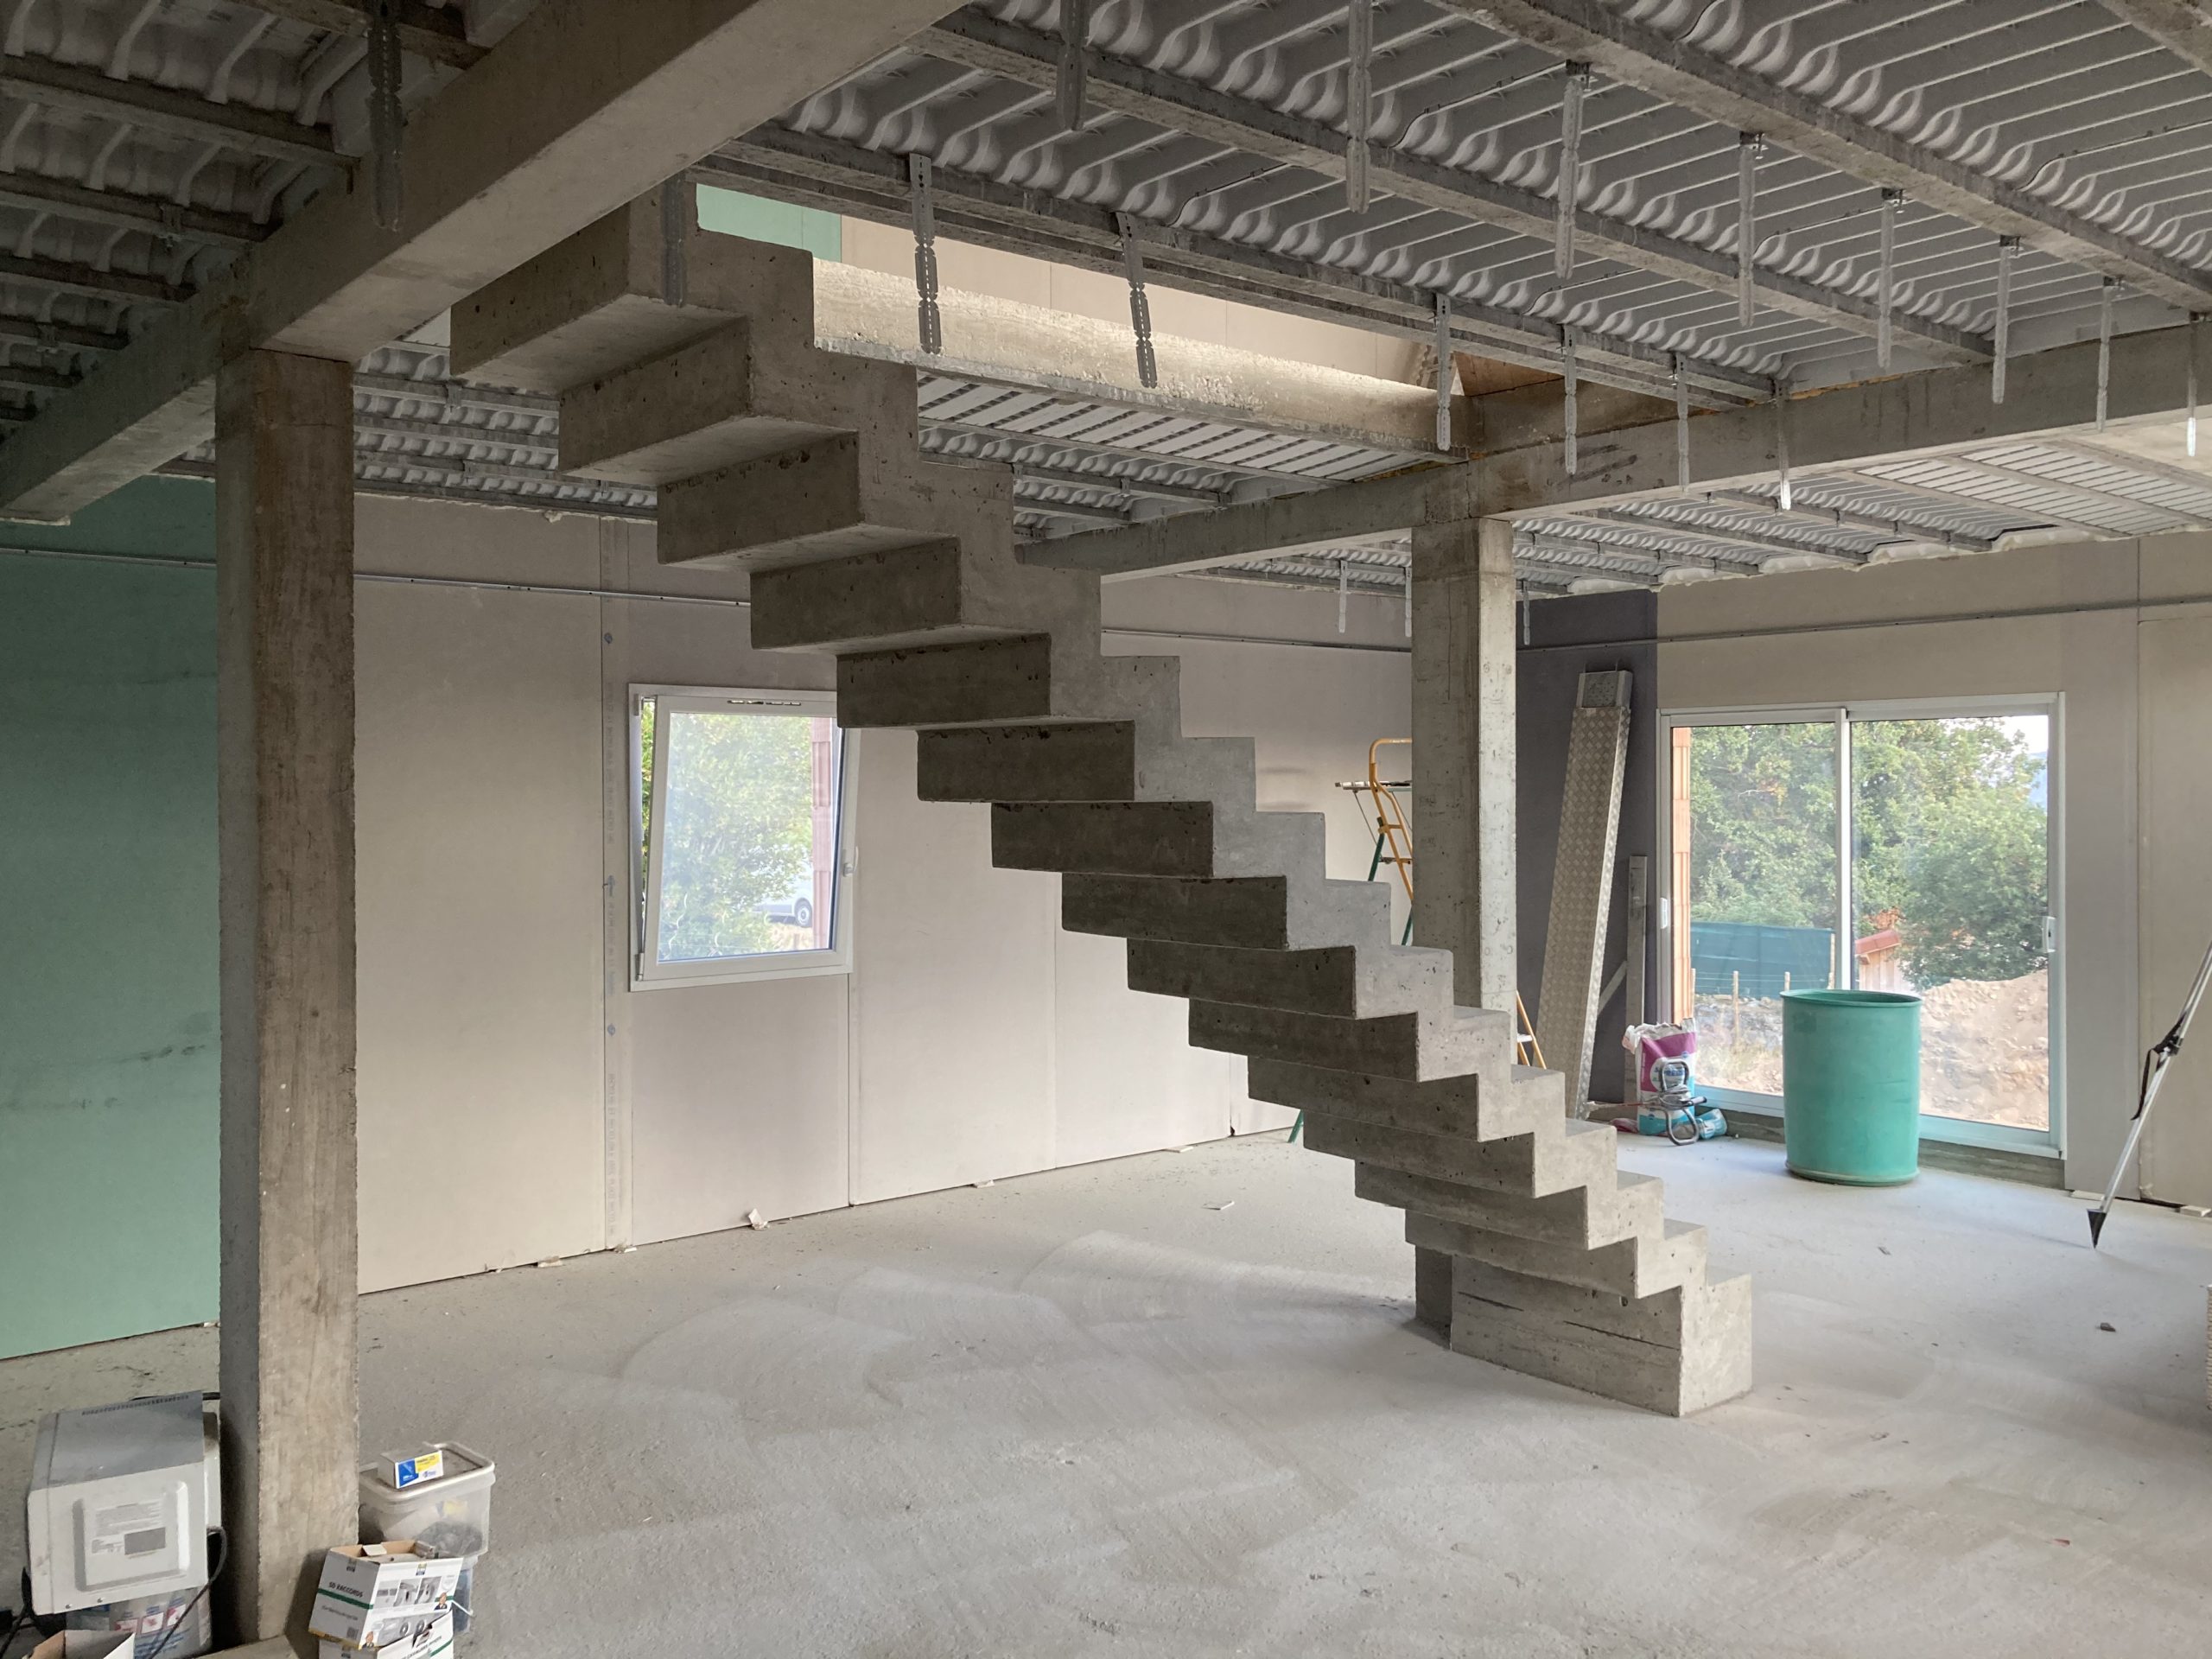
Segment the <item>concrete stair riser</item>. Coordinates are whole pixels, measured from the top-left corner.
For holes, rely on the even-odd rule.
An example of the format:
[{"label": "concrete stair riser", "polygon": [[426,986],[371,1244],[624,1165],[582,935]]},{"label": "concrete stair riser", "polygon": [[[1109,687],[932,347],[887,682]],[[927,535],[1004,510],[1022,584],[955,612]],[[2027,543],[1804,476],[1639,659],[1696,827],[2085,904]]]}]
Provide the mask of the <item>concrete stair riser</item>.
[{"label": "concrete stair riser", "polygon": [[1659,1236],[1663,1224],[1657,1183],[1646,1177],[1621,1173],[1617,1185],[1577,1189],[1538,1198],[1508,1193],[1411,1174],[1365,1163],[1355,1164],[1355,1192],[1362,1198],[1403,1210],[1416,1210],[1483,1230],[1585,1251],[1643,1235]]},{"label": "concrete stair riser", "polygon": [[1510,1065],[1503,1020],[1491,1023],[1455,1016],[1478,1012],[1446,1008],[1363,1019],[1344,1019],[1224,1003],[1192,1002],[1189,1036],[1194,1045],[1259,1058],[1413,1081],[1463,1076]]},{"label": "concrete stair riser", "polygon": [[1751,1302],[1746,1277],[1688,1286],[1636,1300],[1550,1281],[1458,1257],[1454,1265],[1451,1343],[1455,1351],[1662,1414],[1682,1416],[1741,1393],[1750,1386]]},{"label": "concrete stair riser", "polygon": [[851,651],[889,649],[1037,633],[1039,616],[1056,620],[1045,632],[1072,641],[1095,633],[1097,626],[1096,587],[1058,574],[1020,568],[983,573],[964,556],[957,541],[944,540],[756,571],[751,580],[753,645],[760,649]]},{"label": "concrete stair riser", "polygon": [[1420,1083],[1265,1059],[1253,1059],[1249,1065],[1249,1091],[1254,1098],[1344,1119],[1427,1134],[1454,1135],[1483,1141],[1529,1133],[1543,1122],[1562,1121],[1563,1080],[1559,1074],[1518,1067],[1503,1086],[1491,1071]]},{"label": "concrete stair riser", "polygon": [[1259,950],[1135,939],[1128,954],[1131,988],[1192,1000],[1240,1004],[1342,1018],[1363,1018],[1436,1007],[1450,999],[1452,965],[1448,952],[1342,946],[1297,951]]},{"label": "concrete stair riser", "polygon": [[991,807],[992,859],[999,868],[1148,876],[1205,876],[1213,872],[1214,830],[1212,809],[1198,804],[1077,802],[1072,803],[1000,803]]},{"label": "concrete stair riser", "polygon": [[1563,1119],[1525,1135],[1486,1141],[1384,1128],[1307,1112],[1305,1134],[1310,1148],[1401,1173],[1535,1198],[1584,1189],[1608,1179],[1613,1173],[1613,1130]]},{"label": "concrete stair riser", "polygon": [[1421,1250],[1475,1260],[1519,1273],[1628,1297],[1642,1297],[1703,1281],[1707,1264],[1707,1234],[1701,1226],[1669,1220],[1661,1236],[1643,1235],[1592,1249],[1566,1247],[1490,1231],[1418,1211],[1407,1212],[1406,1240]]}]

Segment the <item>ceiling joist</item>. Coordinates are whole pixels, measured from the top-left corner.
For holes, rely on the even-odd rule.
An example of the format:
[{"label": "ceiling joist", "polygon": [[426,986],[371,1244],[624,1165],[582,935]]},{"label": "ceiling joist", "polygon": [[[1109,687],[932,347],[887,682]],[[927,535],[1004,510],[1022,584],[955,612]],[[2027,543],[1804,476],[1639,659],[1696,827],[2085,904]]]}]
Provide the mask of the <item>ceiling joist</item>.
[{"label": "ceiling joist", "polygon": [[[422,0],[396,0],[396,29],[403,51],[463,71],[479,62],[487,49],[469,41],[461,11],[428,5]],[[346,35],[363,38],[368,32],[369,8],[364,0],[251,0],[256,8],[276,17]]]},{"label": "ceiling joist", "polygon": [[297,123],[286,115],[234,104],[215,104],[196,95],[142,81],[110,79],[93,70],[29,55],[0,57],[0,96],[116,121],[173,137],[215,143],[270,159],[333,167],[346,165],[327,131]]},{"label": "ceiling joist", "polygon": [[[1085,54],[1086,101],[1100,108],[1332,178],[1343,174],[1345,140],[1329,126],[1094,51]],[[1550,198],[1378,145],[1370,151],[1368,173],[1374,189],[1429,208],[1465,217],[1550,245],[1558,215]],[[948,17],[914,44],[929,55],[1041,89],[1054,86],[1062,55],[1058,41],[969,10]],[[1733,293],[1738,279],[1734,256],[1582,209],[1576,215],[1576,238],[1594,256],[1707,290]],[[1760,300],[1773,309],[1872,336],[1878,326],[1874,300],[1776,271],[1761,271],[1758,283]],[[1984,362],[1993,354],[1986,337],[1897,310],[1892,320],[1897,339],[1937,363]]]},{"label": "ceiling joist", "polygon": [[1904,191],[1909,199],[2111,278],[2188,311],[2212,308],[2212,276],[2031,194],[1706,53],[1592,0],[1441,0],[1447,9],[1564,60],[1587,62],[1602,77],[1635,88],[1732,129],[1752,134],[1873,185]]}]

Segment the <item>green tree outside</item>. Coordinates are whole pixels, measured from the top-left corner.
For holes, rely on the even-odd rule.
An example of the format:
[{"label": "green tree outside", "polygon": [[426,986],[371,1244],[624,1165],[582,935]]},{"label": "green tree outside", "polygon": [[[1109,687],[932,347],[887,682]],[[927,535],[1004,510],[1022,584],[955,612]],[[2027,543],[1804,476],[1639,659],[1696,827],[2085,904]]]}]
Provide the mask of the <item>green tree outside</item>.
[{"label": "green tree outside", "polygon": [[668,961],[702,960],[784,949],[760,906],[786,897],[807,883],[812,869],[812,729],[809,718],[671,710],[664,720],[649,700],[641,716],[643,816],[649,847],[654,766],[671,765],[661,849],[664,869],[645,874],[659,882],[658,957]]},{"label": "green tree outside", "polygon": [[[2049,909],[2046,812],[2038,798],[2045,765],[2000,718],[1958,718],[1853,723],[1855,925],[1862,934],[1875,931],[1879,918],[1896,912],[1908,977],[1923,990],[1954,979],[2010,980],[2047,965],[2042,922]],[[1696,728],[1691,741],[1692,919],[1833,929],[1835,913],[1835,779],[1833,727],[1821,723]]]}]

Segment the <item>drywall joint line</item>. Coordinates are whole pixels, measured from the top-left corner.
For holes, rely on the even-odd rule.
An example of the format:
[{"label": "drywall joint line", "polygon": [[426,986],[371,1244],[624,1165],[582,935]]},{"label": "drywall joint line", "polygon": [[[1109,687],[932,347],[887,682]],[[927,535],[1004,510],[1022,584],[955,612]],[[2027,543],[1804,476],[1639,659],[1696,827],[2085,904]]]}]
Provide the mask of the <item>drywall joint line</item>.
[{"label": "drywall joint line", "polygon": [[[532,594],[749,608],[750,600],[719,596],[655,593],[604,587],[590,588],[358,570],[353,574],[356,582]],[[194,570],[214,571],[216,562],[163,556],[124,555],[85,550],[0,547],[0,556],[61,559]],[[628,522],[603,518],[602,524]]]}]

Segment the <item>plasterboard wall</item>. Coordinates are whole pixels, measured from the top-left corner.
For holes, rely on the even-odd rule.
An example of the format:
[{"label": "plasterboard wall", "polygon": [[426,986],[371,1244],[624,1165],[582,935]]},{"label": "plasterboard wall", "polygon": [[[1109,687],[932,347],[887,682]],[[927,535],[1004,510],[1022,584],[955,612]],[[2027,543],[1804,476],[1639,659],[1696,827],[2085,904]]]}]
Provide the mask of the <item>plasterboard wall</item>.
[{"label": "plasterboard wall", "polygon": [[[1054,876],[992,868],[985,808],[918,802],[911,734],[856,734],[855,966],[852,976],[629,992],[620,889],[626,887],[626,690],[633,683],[826,686],[826,658],[751,652],[739,609],[369,584],[361,589],[363,1284],[382,1287],[739,1225],[752,1210],[770,1219],[1287,1123],[1289,1115],[1246,1100],[1241,1061],[1187,1046],[1184,1004],[1128,990],[1120,943],[1063,933]],[[1332,782],[1357,774],[1371,737],[1405,729],[1408,683],[1395,607],[1364,600],[1338,637],[1333,597],[1171,580],[1109,590],[1109,620],[1149,632],[1111,636],[1109,649],[1181,653],[1186,730],[1257,737],[1264,804],[1330,813],[1337,874],[1365,874],[1359,813]],[[645,525],[364,498],[358,554],[365,569],[664,592],[741,594],[740,577],[658,569]],[[450,1192],[401,1191],[405,1168],[444,1147],[467,1179],[459,1214]],[[1312,635],[1319,646],[1160,638],[1164,628],[1281,639]]]},{"label": "plasterboard wall", "polygon": [[[1668,710],[2050,692],[2061,694],[2061,785],[2054,804],[2063,837],[2063,1080],[2068,1123],[2067,1183],[2101,1186],[2126,1134],[2141,1049],[2164,1028],[2212,931],[2212,886],[2202,875],[2205,732],[2212,729],[2212,683],[2201,668],[2212,632],[2205,608],[2164,608],[2164,601],[2212,595],[2205,563],[2212,538],[2190,534],[2132,543],[2027,549],[1993,555],[1700,584],[1669,591],[1660,604],[1662,702]],[[2212,1202],[2212,1139],[2195,1126],[2212,1104],[2212,1067],[2185,1053],[2146,1140],[2145,1192],[2173,1202]]]}]

